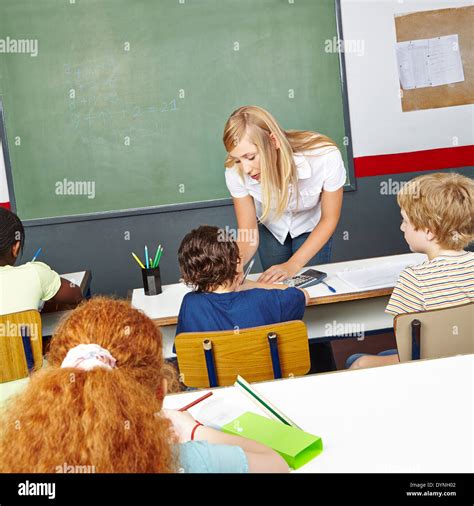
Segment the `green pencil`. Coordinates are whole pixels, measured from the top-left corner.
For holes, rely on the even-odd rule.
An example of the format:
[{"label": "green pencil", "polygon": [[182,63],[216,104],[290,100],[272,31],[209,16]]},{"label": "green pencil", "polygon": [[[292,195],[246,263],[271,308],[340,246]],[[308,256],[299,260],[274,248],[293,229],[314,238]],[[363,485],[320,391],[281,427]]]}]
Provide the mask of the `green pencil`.
[{"label": "green pencil", "polygon": [[152,263],[152,268],[156,267],[157,265],[157,258],[158,258],[161,247],[161,244],[160,244],[157,249],[154,259]]},{"label": "green pencil", "polygon": [[157,261],[155,267],[158,267],[159,263],[160,262],[163,251],[163,248],[161,248]]}]

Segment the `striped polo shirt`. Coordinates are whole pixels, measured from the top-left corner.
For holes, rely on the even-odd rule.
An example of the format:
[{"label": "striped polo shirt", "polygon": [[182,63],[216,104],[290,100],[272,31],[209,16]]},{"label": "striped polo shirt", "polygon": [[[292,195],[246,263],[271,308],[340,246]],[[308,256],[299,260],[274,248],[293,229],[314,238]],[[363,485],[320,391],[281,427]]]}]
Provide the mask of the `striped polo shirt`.
[{"label": "striped polo shirt", "polygon": [[394,315],[402,313],[415,312],[437,309],[460,305],[474,301],[474,253],[463,251],[459,254],[447,255],[441,255],[431,260],[426,261],[419,265],[407,267],[401,274],[395,287],[385,311]]}]

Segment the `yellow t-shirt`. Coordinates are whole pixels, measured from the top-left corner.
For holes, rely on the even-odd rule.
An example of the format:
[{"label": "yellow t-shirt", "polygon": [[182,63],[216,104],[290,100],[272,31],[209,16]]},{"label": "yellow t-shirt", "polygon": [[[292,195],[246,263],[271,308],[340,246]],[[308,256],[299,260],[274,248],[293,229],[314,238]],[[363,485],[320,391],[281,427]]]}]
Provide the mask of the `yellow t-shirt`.
[{"label": "yellow t-shirt", "polygon": [[12,266],[0,266],[0,315],[19,312],[34,309],[38,309],[40,302],[50,300],[59,290],[61,283],[60,276],[47,265],[41,262],[29,262],[18,267]]}]

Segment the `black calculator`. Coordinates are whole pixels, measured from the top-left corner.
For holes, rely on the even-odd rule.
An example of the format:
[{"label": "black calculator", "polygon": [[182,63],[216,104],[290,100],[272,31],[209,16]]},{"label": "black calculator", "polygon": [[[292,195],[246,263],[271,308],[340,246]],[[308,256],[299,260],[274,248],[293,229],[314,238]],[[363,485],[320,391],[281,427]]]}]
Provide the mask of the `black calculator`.
[{"label": "black calculator", "polygon": [[315,285],[321,282],[327,277],[327,273],[313,269],[309,269],[296,276],[282,282],[287,285],[292,287],[303,288]]}]

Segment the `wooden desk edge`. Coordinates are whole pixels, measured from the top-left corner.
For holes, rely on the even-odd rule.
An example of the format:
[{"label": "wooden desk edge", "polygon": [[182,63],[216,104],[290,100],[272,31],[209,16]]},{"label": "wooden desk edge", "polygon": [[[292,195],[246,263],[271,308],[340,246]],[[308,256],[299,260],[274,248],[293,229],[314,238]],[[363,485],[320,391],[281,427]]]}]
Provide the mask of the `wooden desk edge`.
[{"label": "wooden desk edge", "polygon": [[359,292],[353,292],[341,294],[337,294],[320,297],[314,297],[310,299],[307,305],[308,306],[318,305],[325,304],[341,302],[374,298],[386,296],[391,294],[393,290],[393,286],[388,288],[384,288]]},{"label": "wooden desk edge", "polygon": [[[309,300],[307,307],[311,306],[334,303],[341,302],[374,298],[386,296],[391,294],[393,290],[393,287],[389,288],[385,288],[360,292],[355,292],[330,295],[322,297],[314,297]],[[177,324],[177,316],[168,316],[152,319],[157,326],[169,326]]]}]

